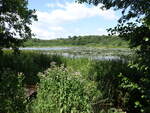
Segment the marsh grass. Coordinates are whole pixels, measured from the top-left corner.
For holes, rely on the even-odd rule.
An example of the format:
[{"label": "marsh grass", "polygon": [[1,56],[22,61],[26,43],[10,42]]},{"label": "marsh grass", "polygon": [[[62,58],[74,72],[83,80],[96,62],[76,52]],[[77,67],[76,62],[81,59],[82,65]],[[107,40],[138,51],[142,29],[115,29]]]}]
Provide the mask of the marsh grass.
[{"label": "marsh grass", "polygon": [[45,70],[49,67],[50,67],[50,63],[53,62],[57,62],[57,66],[58,65],[62,63],[61,58],[55,55],[52,56],[43,54],[39,52],[40,53],[38,53],[31,51],[21,51],[21,53],[16,55],[17,54],[13,54],[12,51],[5,51],[5,53],[4,54],[0,56],[0,69],[10,68],[11,69],[17,73],[20,72],[24,73],[25,77],[24,82],[27,84],[35,84],[39,81],[39,77],[38,79],[37,75],[39,72],[43,72]]}]

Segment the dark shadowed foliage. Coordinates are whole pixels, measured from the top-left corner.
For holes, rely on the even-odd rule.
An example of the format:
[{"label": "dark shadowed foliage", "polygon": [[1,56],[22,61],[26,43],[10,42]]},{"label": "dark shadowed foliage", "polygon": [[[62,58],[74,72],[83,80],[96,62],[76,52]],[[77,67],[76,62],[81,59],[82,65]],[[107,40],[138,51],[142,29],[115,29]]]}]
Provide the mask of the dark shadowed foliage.
[{"label": "dark shadowed foliage", "polygon": [[34,15],[35,11],[36,10],[32,10],[28,9],[27,4],[28,6],[28,1],[26,0],[2,0],[0,8],[0,50],[2,50],[2,48],[7,48],[12,47],[17,53],[17,47],[21,46],[21,43],[32,36],[31,30],[29,26],[32,22],[32,20],[37,20],[36,17],[36,15]]}]

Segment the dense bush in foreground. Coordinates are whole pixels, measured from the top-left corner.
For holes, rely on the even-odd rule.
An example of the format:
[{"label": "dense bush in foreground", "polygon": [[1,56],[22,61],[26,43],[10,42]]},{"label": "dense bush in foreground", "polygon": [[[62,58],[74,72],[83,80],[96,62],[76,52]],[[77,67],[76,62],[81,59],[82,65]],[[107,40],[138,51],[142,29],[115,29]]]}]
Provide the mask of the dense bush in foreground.
[{"label": "dense bush in foreground", "polygon": [[22,86],[23,75],[21,74],[17,74],[11,70],[9,69],[4,69],[6,70],[1,70],[0,73],[0,113],[25,113],[26,104],[27,104],[26,102],[24,88]]},{"label": "dense bush in foreground", "polygon": [[39,86],[37,98],[34,100],[31,106],[32,106],[32,113],[92,113],[93,111],[91,104],[91,103],[95,101],[100,94],[96,87],[96,83],[91,81],[86,80],[79,72],[74,72],[62,66],[60,67],[55,67],[47,69],[44,73],[40,73],[39,75],[41,78],[41,80]]}]

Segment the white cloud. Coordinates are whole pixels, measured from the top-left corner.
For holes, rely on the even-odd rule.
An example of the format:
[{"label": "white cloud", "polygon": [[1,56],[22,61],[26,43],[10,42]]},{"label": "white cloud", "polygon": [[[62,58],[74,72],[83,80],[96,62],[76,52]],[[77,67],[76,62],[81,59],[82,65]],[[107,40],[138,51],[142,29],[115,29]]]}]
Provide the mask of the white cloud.
[{"label": "white cloud", "polygon": [[106,35],[109,33],[105,30],[107,29],[99,28],[97,30],[97,34]]},{"label": "white cloud", "polygon": [[[54,4],[47,4],[48,7],[53,8],[55,9],[50,12],[37,11],[36,13],[38,17],[38,22],[34,22],[32,26],[33,33],[34,32],[37,36],[38,38],[49,39],[55,38],[64,37],[63,35],[66,31],[65,32],[63,27],[60,27],[66,23],[67,23],[80,20],[83,19],[94,17],[98,16],[108,20],[114,20],[117,18],[114,12],[115,11],[109,10],[101,10],[99,7],[101,6],[93,7],[88,7],[84,4],[73,3],[69,3],[67,2],[66,4],[62,4],[58,3]],[[67,30],[66,27],[65,29]],[[59,30],[59,34],[58,32]]]},{"label": "white cloud", "polygon": [[50,8],[54,8],[56,6],[53,4],[48,3],[48,4],[45,5]]},{"label": "white cloud", "polygon": [[47,3],[46,6],[50,8],[54,8],[58,7],[61,8],[65,8],[65,5],[58,2],[59,3]]},{"label": "white cloud", "polygon": [[[66,22],[71,21],[73,21],[86,18],[97,16],[100,16],[106,19],[111,20],[116,19],[116,17],[114,11],[110,10],[102,10],[98,7],[100,7],[100,5],[96,7],[94,7],[90,8],[85,6],[87,5],[83,4],[74,3],[70,3],[62,4],[58,3],[56,4],[47,4],[51,7],[60,7],[57,9],[56,9],[51,12],[42,12],[38,11],[37,14],[39,18],[39,20],[43,20],[43,18],[50,21],[54,23],[62,23],[68,21]],[[61,8],[64,8],[62,9],[58,9]]]},{"label": "white cloud", "polygon": [[32,27],[32,30],[36,32],[37,34],[36,33],[36,38],[39,38],[44,40],[55,39],[57,38],[55,37],[59,38],[63,37],[63,33],[62,32],[58,32],[61,30],[60,29],[59,27],[54,28],[56,27],[52,27],[50,29],[52,28],[53,30],[53,31],[42,29],[44,28],[36,27]]},{"label": "white cloud", "polygon": [[65,8],[65,4],[57,3],[56,6],[60,8]]},{"label": "white cloud", "polygon": [[53,31],[63,31],[65,29],[63,27],[59,26],[54,26],[49,28]]}]

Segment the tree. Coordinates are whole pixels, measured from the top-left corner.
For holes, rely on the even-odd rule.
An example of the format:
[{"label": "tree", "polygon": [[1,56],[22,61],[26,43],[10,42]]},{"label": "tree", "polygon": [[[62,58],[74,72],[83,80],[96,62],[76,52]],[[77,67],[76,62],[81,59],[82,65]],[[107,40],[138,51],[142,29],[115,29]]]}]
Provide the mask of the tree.
[{"label": "tree", "polygon": [[[135,42],[139,41],[137,42],[141,42],[135,36],[130,37],[132,33],[135,35],[135,31],[136,32],[142,29],[143,29],[145,33],[145,29],[146,31],[145,35],[144,34],[143,38],[142,38],[144,42],[145,37],[144,39],[145,36],[148,37],[148,39],[145,40],[148,42],[150,41],[149,39],[150,36],[148,32],[149,32],[150,28],[150,1],[148,0],[76,0],[80,3],[86,2],[87,3],[96,5],[101,4],[103,4],[102,9],[107,9],[114,8],[114,10],[120,10],[122,11],[122,15],[118,21],[118,25],[113,29],[111,29],[109,30],[113,33],[111,34],[119,33],[120,36],[126,38],[124,39],[130,40],[131,47],[136,47],[143,44],[145,42],[135,44]],[[131,39],[134,37],[136,39]],[[138,33],[137,37],[139,35]],[[130,21],[131,19],[131,23]],[[143,34],[142,32],[141,34]],[[134,20],[136,21],[133,21]]]},{"label": "tree", "polygon": [[31,30],[29,26],[32,24],[32,20],[37,20],[37,18],[35,14],[35,10],[32,10],[28,9],[27,4],[28,6],[28,0],[1,0],[0,4],[0,50],[2,50],[2,48],[7,48],[11,47],[15,50],[17,50],[17,46],[18,48],[22,43],[24,41],[32,36]]},{"label": "tree", "polygon": [[[134,68],[138,71],[142,73],[141,75],[134,75],[131,77],[122,75],[121,84],[123,90],[129,93],[130,97],[130,102],[128,101],[126,110],[129,109],[129,112],[149,112],[150,100],[150,49],[150,0],[77,0],[77,2],[82,3],[86,2],[87,3],[96,5],[101,4],[102,4],[102,9],[109,9],[113,8],[115,10],[121,10],[122,14],[122,15],[118,21],[118,23],[116,27],[108,29],[111,33],[112,34],[119,34],[120,37],[130,42],[130,47],[132,48],[136,48],[136,52],[138,56],[138,57],[135,61],[130,64],[130,68]],[[135,111],[131,111],[131,109],[133,110]]]}]

